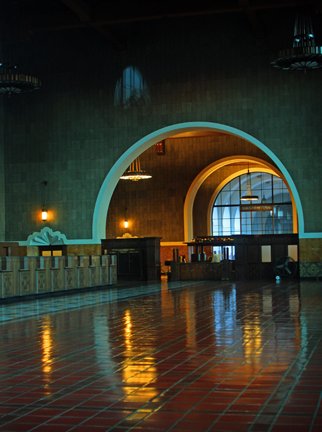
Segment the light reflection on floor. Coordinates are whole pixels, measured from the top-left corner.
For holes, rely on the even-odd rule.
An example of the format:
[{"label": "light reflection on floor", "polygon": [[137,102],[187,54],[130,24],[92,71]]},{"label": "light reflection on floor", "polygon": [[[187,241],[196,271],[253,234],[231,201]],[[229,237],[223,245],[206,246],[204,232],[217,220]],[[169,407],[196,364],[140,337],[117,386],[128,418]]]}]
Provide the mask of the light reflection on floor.
[{"label": "light reflection on floor", "polygon": [[150,284],[129,288],[108,288],[107,290],[0,306],[0,431],[140,431],[289,431],[322,431],[322,282],[283,281],[279,286],[269,282],[201,282],[179,283],[163,281],[159,284]]}]

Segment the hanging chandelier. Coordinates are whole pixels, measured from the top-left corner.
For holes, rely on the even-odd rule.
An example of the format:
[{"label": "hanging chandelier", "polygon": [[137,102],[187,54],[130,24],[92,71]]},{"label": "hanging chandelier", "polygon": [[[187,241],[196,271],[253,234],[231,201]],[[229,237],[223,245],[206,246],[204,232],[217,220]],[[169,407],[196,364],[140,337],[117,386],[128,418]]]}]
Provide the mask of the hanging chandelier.
[{"label": "hanging chandelier", "polygon": [[296,17],[294,28],[293,45],[291,48],[279,51],[277,58],[271,62],[271,66],[284,70],[300,70],[304,71],[317,69],[322,67],[322,46],[317,46],[315,42],[315,37],[314,37],[312,21],[310,16],[306,15],[300,16],[300,15]]},{"label": "hanging chandelier", "polygon": [[140,161],[137,157],[130,165],[128,169],[120,178],[120,179],[124,180],[137,181],[151,178],[152,176],[145,171],[141,169]]},{"label": "hanging chandelier", "polygon": [[249,171],[249,167],[248,166],[248,171],[246,175],[246,194],[242,196],[241,196],[240,200],[243,201],[256,201],[260,198],[258,196],[253,194],[252,192],[251,185],[251,175]]},{"label": "hanging chandelier", "polygon": [[38,78],[28,74],[20,73],[16,65],[12,66],[4,63],[0,63],[0,95],[14,95],[32,91],[39,89],[41,86],[41,82]]}]

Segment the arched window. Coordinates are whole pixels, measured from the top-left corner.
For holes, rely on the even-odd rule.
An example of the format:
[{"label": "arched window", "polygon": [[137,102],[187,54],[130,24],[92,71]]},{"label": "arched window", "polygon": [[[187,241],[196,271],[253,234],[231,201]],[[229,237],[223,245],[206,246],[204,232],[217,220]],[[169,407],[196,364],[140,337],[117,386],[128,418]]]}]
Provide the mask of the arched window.
[{"label": "arched window", "polygon": [[115,106],[121,106],[125,108],[141,105],[148,102],[149,98],[148,93],[147,86],[139,70],[133,66],[127,66],[123,71],[122,76],[118,80],[116,84],[114,98],[114,102]]},{"label": "arched window", "polygon": [[249,172],[252,189],[252,193],[258,197],[258,201],[242,203],[241,198],[247,190],[247,174],[236,177],[224,186],[217,196],[213,207],[212,218],[212,235],[217,236],[248,234],[282,234],[293,233],[293,218],[291,198],[287,187],[283,180],[275,175],[263,172]]}]

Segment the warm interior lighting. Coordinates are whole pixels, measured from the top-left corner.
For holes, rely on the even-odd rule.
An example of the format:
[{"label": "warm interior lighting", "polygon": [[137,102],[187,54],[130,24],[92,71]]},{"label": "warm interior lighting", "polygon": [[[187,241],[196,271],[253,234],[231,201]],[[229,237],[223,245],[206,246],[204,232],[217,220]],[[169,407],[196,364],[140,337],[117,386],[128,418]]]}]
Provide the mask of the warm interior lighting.
[{"label": "warm interior lighting", "polygon": [[120,177],[120,179],[133,181],[137,181],[151,178],[152,176],[145,171],[141,169],[140,161],[137,157],[130,165],[130,166],[126,172]]},{"label": "warm interior lighting", "polygon": [[[122,370],[122,389],[124,393],[124,400],[129,403],[145,403],[156,397],[158,392],[154,384],[158,377],[157,373],[156,360],[153,355],[153,349],[141,351],[139,346],[136,343],[135,332],[135,328],[139,325],[138,321],[134,322],[129,309],[126,309],[122,322],[124,333],[124,362],[126,366]],[[141,417],[142,413],[133,411],[133,414],[128,418],[136,419]],[[154,409],[147,407],[144,415]],[[153,337],[147,333],[151,342]],[[146,333],[147,329],[140,329]]]},{"label": "warm interior lighting", "polygon": [[41,218],[43,222],[46,221],[47,221],[48,217],[48,211],[46,209],[42,209],[41,216]]},{"label": "warm interior lighting", "polygon": [[253,194],[251,188],[251,176],[249,171],[249,167],[248,166],[248,171],[246,175],[246,194],[241,197],[240,200],[243,201],[256,201],[260,198],[258,196]]},{"label": "warm interior lighting", "polygon": [[41,220],[44,222],[48,220],[47,200],[47,186],[48,182],[45,180],[41,183],[43,187],[42,190],[42,203]]},{"label": "warm interior lighting", "polygon": [[317,69],[322,67],[322,46],[316,46],[311,17],[307,15],[297,16],[295,21],[293,39],[293,47],[279,51],[277,58],[271,62],[271,66],[284,70],[301,70],[303,71]]},{"label": "warm interior lighting", "polygon": [[0,61],[0,94],[5,95],[11,95],[24,93],[36,90],[41,87],[41,81],[36,77],[26,74],[18,72],[17,65],[12,66],[8,64],[2,63]]},{"label": "warm interior lighting", "polygon": [[124,217],[123,224],[123,226],[126,230],[129,226],[129,223],[127,215],[127,208],[125,208]]},{"label": "warm interior lighting", "polygon": [[45,394],[49,396],[52,392],[51,385],[52,381],[53,357],[53,349],[54,345],[51,319],[49,316],[45,316],[42,320],[40,329],[41,333],[41,343],[42,353],[41,355],[42,369],[44,384]]}]

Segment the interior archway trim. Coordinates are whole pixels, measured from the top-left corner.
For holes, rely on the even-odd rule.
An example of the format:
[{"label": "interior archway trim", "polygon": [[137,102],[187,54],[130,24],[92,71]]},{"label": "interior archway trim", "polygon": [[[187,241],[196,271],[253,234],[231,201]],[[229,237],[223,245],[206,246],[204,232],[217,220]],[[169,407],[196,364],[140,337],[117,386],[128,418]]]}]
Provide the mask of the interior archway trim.
[{"label": "interior archway trim", "polygon": [[[233,127],[213,122],[204,122],[196,121],[194,122],[187,122],[170,125],[155,131],[145,136],[136,142],[123,153],[107,174],[102,184],[97,197],[93,214],[92,227],[92,241],[98,243],[106,236],[106,219],[109,206],[112,196],[120,177],[134,159],[154,144],[176,133],[200,130],[213,130],[228,133],[242,138],[260,148],[275,164],[289,186],[295,201],[298,216],[299,236],[305,238],[304,227],[303,213],[298,191],[290,175],[283,164],[269,148],[253,136],[243,131]],[[309,233],[314,237],[322,237],[322,233]],[[188,232],[185,232],[185,238],[189,237]],[[198,186],[195,183],[194,188]]]},{"label": "interior archway trim", "polygon": [[[249,170],[254,172],[259,170],[281,176],[281,173],[271,164],[258,158],[246,155],[235,155],[225,158],[223,158],[211,164],[198,174],[192,183],[187,193],[184,205],[184,227],[185,241],[189,241],[193,239],[193,207],[196,195],[203,182],[213,173],[223,167],[229,164],[236,163],[246,162],[250,161],[256,163],[256,167],[250,168]],[[235,172],[221,183],[214,193],[207,209],[208,233],[210,235],[210,218],[213,201],[219,190],[232,179],[239,175],[246,173],[248,169],[243,169]],[[293,208],[296,207],[294,198],[291,189],[290,191],[292,199]],[[296,228],[297,226],[297,216],[296,211],[293,217],[296,222]],[[287,182],[283,175],[282,176],[283,180]]]},{"label": "interior archway trim", "polygon": [[[236,171],[231,175],[225,178],[225,180],[220,183],[216,188],[211,196],[207,210],[207,234],[211,236],[211,229],[212,231],[211,223],[213,206],[218,194],[223,188],[228,183],[235,178],[247,173],[248,169],[241,169]],[[272,169],[271,165],[266,163],[260,166],[251,168],[249,168],[249,172],[263,172],[271,174],[276,174],[281,175],[274,170],[276,169]],[[291,191],[290,191],[293,213],[293,232],[296,233],[298,232],[298,223],[297,216],[296,207],[293,195]],[[253,158],[247,157],[247,160],[255,159]]]}]

